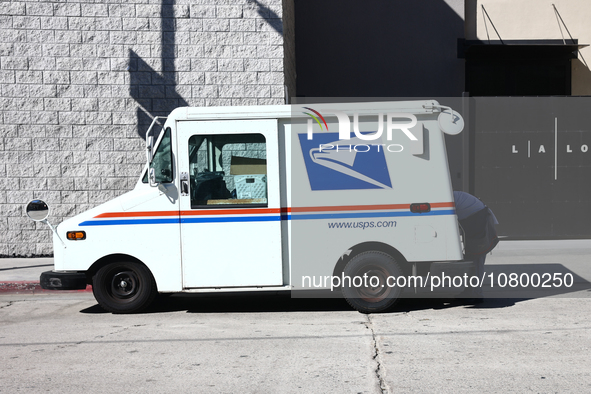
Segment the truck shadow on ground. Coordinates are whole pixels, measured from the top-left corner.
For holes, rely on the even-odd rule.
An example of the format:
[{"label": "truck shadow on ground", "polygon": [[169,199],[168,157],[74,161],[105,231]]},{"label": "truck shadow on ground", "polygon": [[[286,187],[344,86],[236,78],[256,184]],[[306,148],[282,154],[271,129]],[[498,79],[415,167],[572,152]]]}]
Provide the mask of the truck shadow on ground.
[{"label": "truck shadow on ground", "polygon": [[[259,295],[202,296],[198,295],[177,294],[158,298],[150,308],[143,312],[147,314],[185,311],[189,313],[261,313],[270,312],[329,312],[354,311],[344,299],[334,298],[313,299],[309,298],[293,298],[288,294],[273,295],[273,294]],[[512,306],[527,299],[485,299],[482,304],[474,305],[467,304],[461,299],[451,299],[447,298],[435,299],[420,298],[422,299],[401,299],[389,313],[402,313],[430,309],[437,310],[457,307],[480,308],[503,308]],[[108,313],[98,305],[83,309],[80,313],[93,314]]]}]

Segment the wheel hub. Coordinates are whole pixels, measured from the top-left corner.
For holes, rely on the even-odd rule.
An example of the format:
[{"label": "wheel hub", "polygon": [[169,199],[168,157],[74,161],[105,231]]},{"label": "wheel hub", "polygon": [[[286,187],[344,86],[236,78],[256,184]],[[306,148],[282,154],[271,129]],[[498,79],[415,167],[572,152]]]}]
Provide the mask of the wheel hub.
[{"label": "wheel hub", "polygon": [[358,287],[358,293],[363,300],[370,302],[377,302],[385,298],[389,295],[391,289],[387,286],[387,280],[388,274],[378,267],[366,270],[364,274],[367,275],[367,286]]},{"label": "wheel hub", "polygon": [[135,273],[131,271],[124,271],[118,273],[114,275],[111,283],[111,291],[113,296],[117,298],[129,298],[133,296],[137,293],[138,287],[138,281],[137,277]]}]

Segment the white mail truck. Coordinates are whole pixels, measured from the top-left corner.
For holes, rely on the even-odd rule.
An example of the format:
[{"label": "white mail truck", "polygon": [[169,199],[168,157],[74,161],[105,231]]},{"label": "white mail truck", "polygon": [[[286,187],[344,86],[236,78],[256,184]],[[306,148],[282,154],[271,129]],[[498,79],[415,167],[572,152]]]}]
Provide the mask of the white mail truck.
[{"label": "white mail truck", "polygon": [[[367,313],[387,310],[396,302],[405,286],[395,279],[407,275],[426,275],[432,262],[455,262],[463,258],[443,133],[458,134],[464,126],[460,114],[431,100],[420,101],[239,107],[177,108],[166,118],[156,139],[147,134],[147,163],[133,190],[53,227],[54,270],[41,274],[41,286],[46,289],[65,290],[84,289],[89,283],[100,306],[113,313],[132,313],[146,309],[159,293],[252,292],[289,290],[296,294],[310,294],[310,289],[344,296],[355,309]],[[33,200],[26,209],[31,219],[47,222],[48,206],[41,200]]]}]

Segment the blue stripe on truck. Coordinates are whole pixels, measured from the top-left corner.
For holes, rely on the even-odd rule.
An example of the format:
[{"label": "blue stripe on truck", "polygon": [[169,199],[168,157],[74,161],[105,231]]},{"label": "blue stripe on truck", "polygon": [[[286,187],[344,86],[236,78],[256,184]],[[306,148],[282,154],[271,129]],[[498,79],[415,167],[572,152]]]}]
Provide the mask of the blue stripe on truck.
[{"label": "blue stripe on truck", "polygon": [[428,216],[438,216],[455,214],[455,210],[438,210],[425,213],[399,212],[378,212],[338,213],[306,214],[299,215],[297,214],[270,216],[223,217],[173,218],[164,218],[109,220],[91,220],[80,223],[79,226],[101,226],[151,224],[168,224],[191,223],[213,223],[236,222],[261,222],[285,220],[308,220],[331,219],[368,218],[391,217]]}]

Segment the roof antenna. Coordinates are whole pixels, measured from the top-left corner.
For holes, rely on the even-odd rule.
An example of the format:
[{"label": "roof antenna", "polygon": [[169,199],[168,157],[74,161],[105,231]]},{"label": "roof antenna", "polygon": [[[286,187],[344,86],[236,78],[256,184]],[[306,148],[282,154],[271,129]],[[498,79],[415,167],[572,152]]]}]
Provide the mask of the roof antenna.
[{"label": "roof antenna", "polygon": [[[485,6],[481,4],[481,5],[483,12],[483,19],[485,14],[487,17],[500,40],[501,44],[505,45],[505,44],[502,39],[495,26],[487,12],[484,7]],[[488,31],[486,21],[486,19],[484,19],[485,25],[486,30],[489,43],[490,45],[490,39],[488,36]]]},{"label": "roof antenna", "polygon": [[[566,42],[562,33],[562,30],[561,23],[565,28],[573,44],[577,44],[573,38],[565,23],[557,9],[555,5],[553,3],[552,5],[554,9],[557,20],[557,22],[559,18],[559,23],[558,21],[560,30],[563,40],[563,42],[566,46]],[[588,68],[588,66],[586,62],[579,49],[577,49],[577,51],[586,67]]]}]

